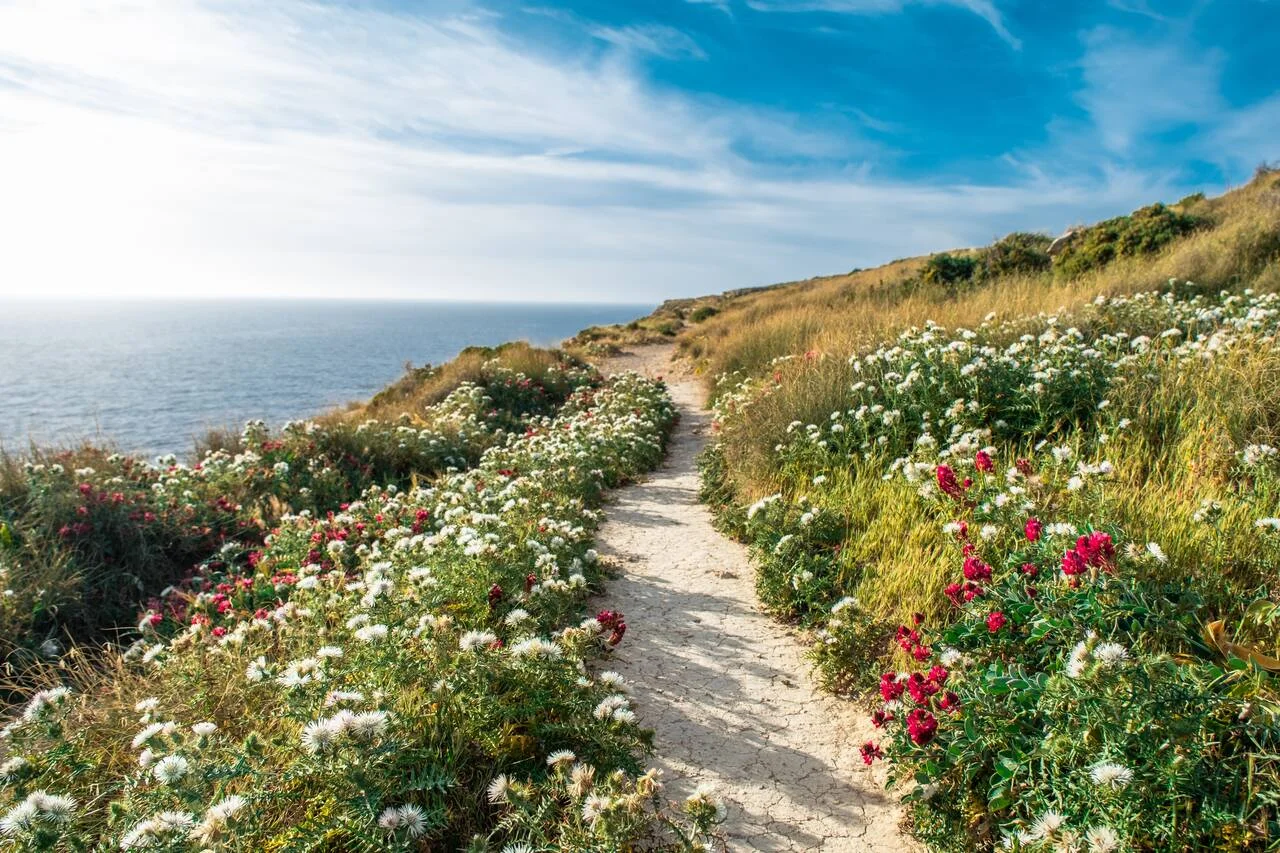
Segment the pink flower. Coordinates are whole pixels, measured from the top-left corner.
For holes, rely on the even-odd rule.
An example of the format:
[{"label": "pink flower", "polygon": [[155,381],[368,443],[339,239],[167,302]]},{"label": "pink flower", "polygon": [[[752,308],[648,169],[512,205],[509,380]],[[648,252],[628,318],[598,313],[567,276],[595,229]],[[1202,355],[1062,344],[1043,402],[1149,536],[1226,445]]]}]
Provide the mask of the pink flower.
[{"label": "pink flower", "polygon": [[1041,535],[1043,527],[1042,523],[1037,519],[1033,517],[1027,520],[1024,530],[1027,540],[1033,542],[1038,541]]},{"label": "pink flower", "polygon": [[975,456],[975,467],[978,471],[985,472],[991,472],[994,468],[994,464],[989,454],[980,449]]},{"label": "pink flower", "polygon": [[1007,623],[1007,619],[1003,613],[999,611],[993,611],[986,617],[986,624],[990,633],[996,633]]},{"label": "pink flower", "polygon": [[961,705],[961,701],[958,695],[951,691],[947,691],[939,701],[939,707],[946,711],[955,712],[959,712]]},{"label": "pink flower", "polygon": [[870,765],[877,759],[883,758],[883,751],[879,746],[869,740],[860,748],[861,756],[866,765]]}]

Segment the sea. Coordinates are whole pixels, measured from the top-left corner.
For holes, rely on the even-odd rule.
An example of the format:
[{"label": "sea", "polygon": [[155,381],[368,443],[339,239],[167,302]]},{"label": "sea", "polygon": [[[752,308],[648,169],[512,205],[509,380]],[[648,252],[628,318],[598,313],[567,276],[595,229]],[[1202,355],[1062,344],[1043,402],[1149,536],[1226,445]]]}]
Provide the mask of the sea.
[{"label": "sea", "polygon": [[213,427],[239,427],[248,419],[262,419],[273,426],[368,397],[404,373],[405,365],[441,364],[468,346],[523,340],[538,345],[555,345],[587,326],[628,321],[649,313],[654,305],[262,300],[257,301],[47,302],[0,302],[0,449],[21,454],[32,446],[67,447],[88,440],[149,458],[170,453],[189,457],[196,437]]}]

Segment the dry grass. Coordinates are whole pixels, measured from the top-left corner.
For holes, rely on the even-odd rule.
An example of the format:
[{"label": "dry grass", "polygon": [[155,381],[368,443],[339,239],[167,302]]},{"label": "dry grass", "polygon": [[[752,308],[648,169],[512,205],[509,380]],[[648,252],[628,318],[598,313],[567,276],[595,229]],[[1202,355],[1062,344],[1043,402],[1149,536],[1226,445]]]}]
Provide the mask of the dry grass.
[{"label": "dry grass", "polygon": [[1213,220],[1214,227],[1185,236],[1154,257],[1125,257],[1079,278],[1064,280],[1051,272],[1000,278],[959,292],[915,285],[914,279],[928,257],[900,260],[881,267],[748,293],[722,300],[718,314],[700,325],[683,330],[679,338],[680,351],[711,379],[724,373],[760,374],[775,357],[812,351],[849,354],[930,319],[952,326],[975,325],[990,313],[1005,318],[1073,308],[1101,294],[1113,295],[1154,288],[1175,277],[1213,286],[1232,287],[1248,283],[1264,288],[1280,287],[1280,275],[1275,262],[1280,253],[1280,173],[1263,171],[1248,185],[1195,206],[1195,213]]}]

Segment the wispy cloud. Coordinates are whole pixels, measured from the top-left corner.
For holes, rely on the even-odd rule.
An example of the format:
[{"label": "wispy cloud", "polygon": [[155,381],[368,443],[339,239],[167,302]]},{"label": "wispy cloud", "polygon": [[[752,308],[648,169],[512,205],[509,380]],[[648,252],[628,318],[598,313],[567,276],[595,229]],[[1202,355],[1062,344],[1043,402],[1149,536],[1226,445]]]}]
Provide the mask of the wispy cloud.
[{"label": "wispy cloud", "polygon": [[896,13],[911,5],[932,6],[950,6],[965,10],[985,20],[998,36],[1016,50],[1021,50],[1021,41],[1010,32],[1005,23],[1003,16],[992,0],[744,0],[751,9],[763,12],[821,12],[863,14],[879,14]]},{"label": "wispy cloud", "polygon": [[1166,178],[1120,168],[1075,178],[1049,168],[1019,170],[1003,185],[915,183],[881,177],[869,162],[876,149],[847,126],[833,133],[791,114],[675,92],[648,84],[637,63],[612,51],[558,52],[511,37],[500,17],[473,8],[433,17],[349,5],[231,0],[20,0],[0,5],[0,235],[0,294],[281,294],[652,299],[841,270],[941,246],[983,242],[1015,227],[1057,228],[1069,221],[1112,213],[1160,193]]},{"label": "wispy cloud", "polygon": [[1084,37],[1085,51],[1081,67],[1084,86],[1077,96],[1080,104],[1088,112],[1105,148],[1115,154],[1128,154],[1138,140],[1147,135],[1211,122],[1226,108],[1220,92],[1220,76],[1224,55],[1219,51],[1191,45],[1176,35],[1162,40],[1140,39],[1107,26],[1088,31]]},{"label": "wispy cloud", "polygon": [[706,53],[691,36],[670,26],[651,24],[643,24],[623,27],[593,26],[588,29],[593,37],[624,49],[669,58],[690,57],[700,59],[706,59]]}]

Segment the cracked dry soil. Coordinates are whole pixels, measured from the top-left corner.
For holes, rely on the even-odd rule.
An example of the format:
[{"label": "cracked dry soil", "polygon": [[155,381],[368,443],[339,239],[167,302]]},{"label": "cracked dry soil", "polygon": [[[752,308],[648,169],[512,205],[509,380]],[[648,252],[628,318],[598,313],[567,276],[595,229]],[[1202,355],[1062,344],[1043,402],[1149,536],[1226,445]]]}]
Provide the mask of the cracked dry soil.
[{"label": "cracked dry soil", "polygon": [[863,765],[858,749],[874,732],[860,708],[820,693],[810,682],[801,646],[793,632],[758,609],[747,549],[715,532],[709,511],[699,502],[696,457],[706,442],[710,421],[698,381],[671,375],[670,346],[640,347],[605,363],[606,372],[634,371],[666,378],[680,416],[664,465],[645,480],[617,491],[599,535],[599,550],[620,571],[597,604],[623,611],[631,631],[606,667],[619,671],[631,685],[641,723],[655,730],[656,766],[663,770],[668,798],[683,799],[700,783],[709,782],[728,809],[724,835],[728,850],[781,851],[898,851],[919,849],[898,830],[902,812],[877,773]]}]

